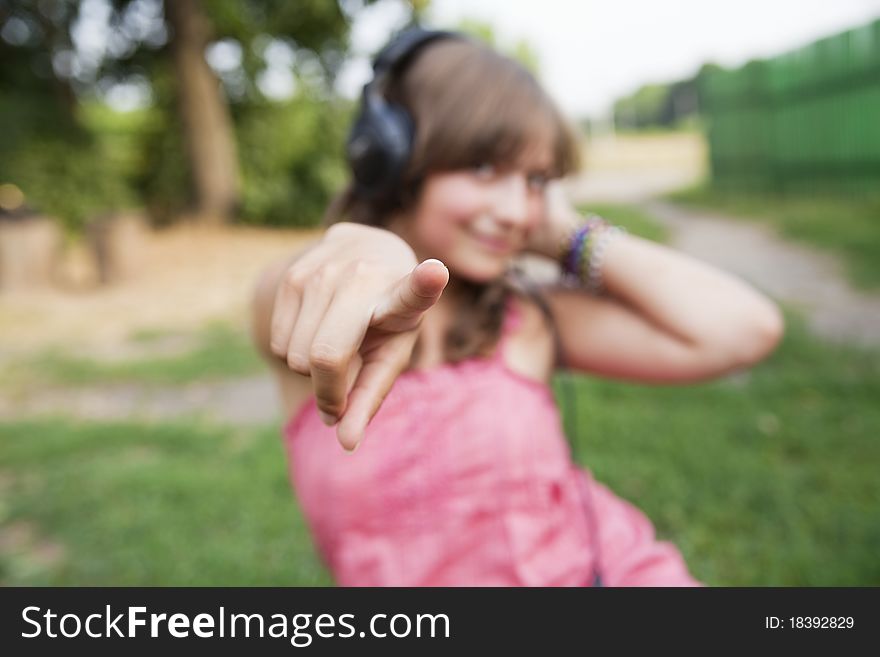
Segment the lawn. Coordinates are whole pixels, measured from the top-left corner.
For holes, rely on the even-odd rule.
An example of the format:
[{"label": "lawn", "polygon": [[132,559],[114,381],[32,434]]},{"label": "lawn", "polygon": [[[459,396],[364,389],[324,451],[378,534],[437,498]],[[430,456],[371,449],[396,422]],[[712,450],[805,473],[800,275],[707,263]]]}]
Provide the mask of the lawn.
[{"label": "lawn", "polygon": [[[8,374],[0,387],[16,389],[40,386],[65,387],[102,384],[137,383],[149,385],[180,385],[193,382],[244,376],[262,371],[263,363],[247,336],[238,328],[222,322],[216,321],[207,324],[193,334],[189,335],[165,331],[140,331],[130,336],[130,343],[146,354],[139,356],[112,360],[90,357],[68,350],[54,348],[21,357],[3,364]],[[167,354],[151,351],[151,346],[158,345],[172,337],[191,346],[180,353]]]},{"label": "lawn", "polygon": [[[876,475],[880,454],[880,406],[880,352],[826,345],[811,337],[799,317],[786,311],[787,333],[777,352],[758,366],[726,378],[698,385],[650,387],[578,376],[576,402],[565,410],[570,436],[578,422],[577,453],[599,479],[644,510],[655,523],[660,536],[678,543],[695,575],[711,585],[842,586],[879,585],[880,577],[880,479]],[[554,389],[563,394],[559,378]]]},{"label": "lawn", "polygon": [[624,227],[630,233],[649,240],[664,243],[668,240],[669,234],[666,228],[637,207],[625,205],[607,204],[591,204],[578,207],[578,211],[582,214],[596,214],[604,218],[610,223]]}]

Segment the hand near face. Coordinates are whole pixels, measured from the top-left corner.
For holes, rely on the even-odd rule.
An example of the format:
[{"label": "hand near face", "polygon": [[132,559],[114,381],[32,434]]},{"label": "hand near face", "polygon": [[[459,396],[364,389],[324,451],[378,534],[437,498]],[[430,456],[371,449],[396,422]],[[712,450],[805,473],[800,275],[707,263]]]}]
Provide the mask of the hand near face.
[{"label": "hand near face", "polygon": [[530,233],[525,250],[554,260],[558,258],[561,241],[577,224],[582,219],[568,199],[559,180],[554,180],[547,184],[544,193],[544,213],[541,221]]}]

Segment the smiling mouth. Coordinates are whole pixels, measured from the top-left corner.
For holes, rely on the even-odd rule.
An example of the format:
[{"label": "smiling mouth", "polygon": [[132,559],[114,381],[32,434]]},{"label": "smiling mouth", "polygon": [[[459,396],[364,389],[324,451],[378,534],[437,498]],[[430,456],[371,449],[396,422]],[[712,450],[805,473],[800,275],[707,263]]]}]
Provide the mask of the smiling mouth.
[{"label": "smiling mouth", "polygon": [[497,254],[508,254],[513,250],[512,245],[509,241],[499,238],[491,237],[475,233],[471,233],[474,239],[485,248],[490,251]]}]

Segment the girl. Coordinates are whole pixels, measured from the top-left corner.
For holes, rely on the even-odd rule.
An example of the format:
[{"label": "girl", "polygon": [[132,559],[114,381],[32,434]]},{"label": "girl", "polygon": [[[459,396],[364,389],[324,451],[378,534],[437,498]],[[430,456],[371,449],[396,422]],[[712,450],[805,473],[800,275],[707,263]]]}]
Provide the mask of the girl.
[{"label": "girl", "polygon": [[[756,363],[770,353],[782,335],[782,316],[771,301],[732,276],[657,244],[635,237],[599,218],[583,219],[564,200],[556,180],[573,170],[578,146],[556,108],[526,69],[483,46],[455,33],[408,31],[380,52],[348,144],[353,183],[330,208],[331,225],[324,236],[290,259],[270,267],[258,283],[254,304],[254,336],[276,373],[288,419],[284,429],[292,483],[323,559],[340,585],[699,585],[672,544],[657,541],[646,516],[572,463],[549,382],[557,366],[630,381],[677,383],[705,380]],[[512,265],[525,252],[558,261],[565,278],[540,290]]]}]

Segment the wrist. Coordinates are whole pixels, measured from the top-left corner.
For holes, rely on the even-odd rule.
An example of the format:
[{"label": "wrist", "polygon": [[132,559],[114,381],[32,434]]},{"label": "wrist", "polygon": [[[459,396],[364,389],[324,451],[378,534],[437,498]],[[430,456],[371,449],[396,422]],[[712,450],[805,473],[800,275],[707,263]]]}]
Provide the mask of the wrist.
[{"label": "wrist", "polygon": [[579,220],[573,230],[563,237],[558,246],[557,259],[560,265],[563,282],[575,287],[582,288],[595,295],[603,294],[604,288],[602,279],[604,254],[609,243],[619,236],[627,232],[625,228],[611,224],[597,215],[590,215]]}]

